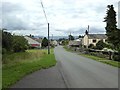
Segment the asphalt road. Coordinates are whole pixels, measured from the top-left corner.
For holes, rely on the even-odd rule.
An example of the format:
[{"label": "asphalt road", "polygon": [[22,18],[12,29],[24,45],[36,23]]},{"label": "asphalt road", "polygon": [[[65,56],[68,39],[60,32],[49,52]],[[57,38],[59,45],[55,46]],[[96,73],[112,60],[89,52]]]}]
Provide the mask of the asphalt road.
[{"label": "asphalt road", "polygon": [[[12,90],[13,87],[14,88],[67,88],[67,87],[61,74],[57,66],[58,65],[55,66],[48,69],[39,70],[33,73],[26,76],[19,81],[15,84],[10,87],[11,89],[10,90]],[[13,89],[13,90],[17,90],[15,89]]]},{"label": "asphalt road", "polygon": [[118,88],[118,68],[105,64],[89,59],[81,56],[74,53],[68,52],[64,50],[62,46],[59,46],[54,49],[54,50],[56,58],[58,62],[58,65],[66,83],[69,88]]}]

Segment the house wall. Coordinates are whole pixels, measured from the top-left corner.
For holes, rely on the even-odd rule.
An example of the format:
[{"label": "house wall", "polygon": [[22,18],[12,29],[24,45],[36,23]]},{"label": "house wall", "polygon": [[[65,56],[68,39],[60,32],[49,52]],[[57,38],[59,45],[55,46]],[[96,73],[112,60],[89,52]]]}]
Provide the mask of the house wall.
[{"label": "house wall", "polygon": [[[83,39],[82,44],[83,45],[87,47],[91,44],[93,44],[95,47],[96,45],[101,39],[88,39],[88,36],[86,34]],[[103,39],[103,41],[104,43],[106,39]],[[93,40],[96,40],[96,42],[93,42]]]},{"label": "house wall", "polygon": [[82,43],[84,46],[88,46],[88,41],[89,43],[88,38],[88,37],[89,36],[85,35],[82,41]]},{"label": "house wall", "polygon": [[[89,39],[89,45],[92,44],[95,46],[96,46],[96,44],[102,39]],[[96,40],[96,42],[93,42],[93,40]]]}]

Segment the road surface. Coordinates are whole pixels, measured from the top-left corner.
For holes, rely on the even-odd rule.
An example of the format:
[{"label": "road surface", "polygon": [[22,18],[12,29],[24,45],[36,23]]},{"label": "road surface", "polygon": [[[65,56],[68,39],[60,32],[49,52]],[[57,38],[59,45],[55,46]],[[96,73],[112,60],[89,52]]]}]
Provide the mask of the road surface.
[{"label": "road surface", "polygon": [[[48,69],[39,70],[31,74],[26,76],[19,81],[15,84],[10,87],[10,88],[67,88],[67,87],[61,74],[57,66],[58,65],[55,66]],[[13,90],[17,90],[15,89],[14,89]],[[13,89],[9,89],[11,90]]]},{"label": "road surface", "polygon": [[81,56],[74,53],[72,53],[64,50],[62,46],[59,46],[55,48],[54,51],[56,59],[57,59],[58,65],[62,74],[64,77],[66,83],[69,88],[118,88],[118,68],[105,64],[89,59]]}]

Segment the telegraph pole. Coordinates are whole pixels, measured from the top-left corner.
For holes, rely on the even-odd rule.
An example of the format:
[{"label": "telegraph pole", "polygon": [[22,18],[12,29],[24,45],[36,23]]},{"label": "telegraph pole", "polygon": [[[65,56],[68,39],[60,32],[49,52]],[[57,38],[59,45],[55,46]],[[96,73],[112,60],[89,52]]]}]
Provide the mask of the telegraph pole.
[{"label": "telegraph pole", "polygon": [[50,54],[50,45],[49,34],[49,22],[48,24],[48,54]]},{"label": "telegraph pole", "polygon": [[48,25],[48,54],[50,54],[50,46],[49,33],[49,23],[47,19],[47,14],[46,16],[45,10],[43,5],[42,0],[41,1],[41,5],[43,10],[44,16],[45,14],[46,21]]}]

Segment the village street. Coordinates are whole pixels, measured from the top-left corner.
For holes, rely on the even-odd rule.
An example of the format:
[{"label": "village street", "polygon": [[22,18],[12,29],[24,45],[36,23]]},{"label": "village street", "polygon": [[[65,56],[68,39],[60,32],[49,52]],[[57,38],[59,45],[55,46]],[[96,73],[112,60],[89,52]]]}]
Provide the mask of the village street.
[{"label": "village street", "polygon": [[54,50],[55,56],[57,60],[57,65],[53,67],[48,69],[42,70],[37,71],[25,77],[21,80],[19,81],[14,85],[10,88],[118,88],[118,68],[116,68],[112,66],[107,65],[96,61],[86,58],[76,54],[77,53],[72,53],[67,51],[61,46],[57,46]]},{"label": "village street", "polygon": [[68,87],[75,88],[117,88],[118,86],[118,68],[113,67],[96,61],[86,58],[83,57],[74,53],[68,52],[64,50],[62,46],[59,46],[55,48],[55,54],[60,70],[61,68],[61,72],[62,72],[66,82],[68,86]]}]

